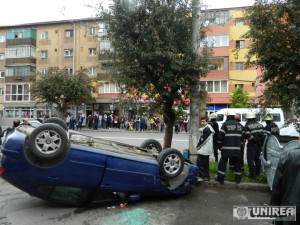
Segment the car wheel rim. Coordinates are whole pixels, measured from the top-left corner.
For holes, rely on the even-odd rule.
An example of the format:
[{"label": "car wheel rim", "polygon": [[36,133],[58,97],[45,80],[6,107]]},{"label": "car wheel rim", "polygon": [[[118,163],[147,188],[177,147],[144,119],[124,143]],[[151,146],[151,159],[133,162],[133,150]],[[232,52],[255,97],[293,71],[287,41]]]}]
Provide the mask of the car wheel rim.
[{"label": "car wheel rim", "polygon": [[38,151],[44,154],[52,154],[56,152],[60,147],[62,143],[60,135],[56,132],[52,130],[46,130],[38,134],[35,140],[35,144]]},{"label": "car wheel rim", "polygon": [[175,154],[171,154],[169,155],[168,155],[164,161],[164,170],[169,174],[173,174],[177,173],[178,169],[179,170],[181,166],[181,160],[179,156]]}]

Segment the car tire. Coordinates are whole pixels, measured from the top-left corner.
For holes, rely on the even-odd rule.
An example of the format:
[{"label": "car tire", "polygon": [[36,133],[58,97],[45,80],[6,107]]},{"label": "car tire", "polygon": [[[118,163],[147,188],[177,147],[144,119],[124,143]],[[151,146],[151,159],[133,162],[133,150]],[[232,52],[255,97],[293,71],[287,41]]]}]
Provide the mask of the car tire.
[{"label": "car tire", "polygon": [[155,152],[160,153],[162,151],[162,147],[160,143],[156,140],[152,139],[148,139],[144,141],[143,141],[140,146],[142,148],[144,148],[148,150],[157,151]]},{"label": "car tire", "polygon": [[46,124],[44,123],[53,123],[61,126],[64,130],[68,131],[68,127],[65,121],[62,119],[58,117],[52,117],[47,119],[42,123]]},{"label": "car tire", "polygon": [[185,160],[182,154],[179,150],[171,148],[167,148],[162,151],[157,158],[157,159],[159,165],[161,176],[167,179],[175,178],[176,177],[181,174],[182,170],[183,172],[184,164]]},{"label": "car tire", "polygon": [[66,151],[68,151],[68,137],[66,132],[63,128],[56,124],[51,124],[46,123],[48,124],[43,124],[40,126],[34,129],[29,137],[28,144],[29,142],[29,148],[32,153],[39,159],[46,159],[44,160],[54,159],[60,157],[60,156],[65,154]]}]

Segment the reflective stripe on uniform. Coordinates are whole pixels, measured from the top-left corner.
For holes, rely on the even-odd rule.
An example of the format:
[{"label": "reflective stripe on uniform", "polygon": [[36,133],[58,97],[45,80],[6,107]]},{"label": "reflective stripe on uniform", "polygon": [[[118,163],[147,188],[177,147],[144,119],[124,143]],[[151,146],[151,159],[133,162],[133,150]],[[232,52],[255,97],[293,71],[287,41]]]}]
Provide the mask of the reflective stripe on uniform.
[{"label": "reflective stripe on uniform", "polygon": [[223,146],[222,149],[223,150],[239,150],[242,148],[238,147],[227,147]]},{"label": "reflective stripe on uniform", "polygon": [[241,134],[233,134],[227,133],[229,134],[225,134],[225,137],[231,137],[229,136],[234,137],[240,137],[243,135]]},{"label": "reflective stripe on uniform", "polygon": [[219,172],[220,174],[225,175],[225,172],[218,170],[218,174]]}]

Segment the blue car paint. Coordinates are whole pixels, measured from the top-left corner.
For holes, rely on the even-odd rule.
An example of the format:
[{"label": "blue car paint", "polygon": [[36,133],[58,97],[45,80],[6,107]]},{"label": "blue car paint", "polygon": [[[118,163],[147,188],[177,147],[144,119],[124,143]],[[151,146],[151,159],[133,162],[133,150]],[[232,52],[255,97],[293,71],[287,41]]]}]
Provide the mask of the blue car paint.
[{"label": "blue car paint", "polygon": [[51,201],[48,197],[43,195],[37,190],[40,184],[51,185],[70,186],[88,188],[100,191],[102,190],[110,192],[123,192],[129,194],[138,194],[142,196],[156,196],[163,195],[163,196],[184,194],[191,189],[191,185],[197,182],[198,174],[198,169],[195,165],[189,164],[188,173],[183,182],[176,187],[168,188],[161,179],[160,175],[159,166],[155,157],[151,159],[142,158],[124,154],[120,154],[108,151],[72,144],[66,157],[62,162],[55,166],[47,168],[40,168],[27,161],[24,151],[25,135],[17,131],[15,131],[7,137],[1,149],[3,156],[0,162],[0,165],[4,167],[4,172],[1,176],[2,178],[18,188],[34,196]]}]

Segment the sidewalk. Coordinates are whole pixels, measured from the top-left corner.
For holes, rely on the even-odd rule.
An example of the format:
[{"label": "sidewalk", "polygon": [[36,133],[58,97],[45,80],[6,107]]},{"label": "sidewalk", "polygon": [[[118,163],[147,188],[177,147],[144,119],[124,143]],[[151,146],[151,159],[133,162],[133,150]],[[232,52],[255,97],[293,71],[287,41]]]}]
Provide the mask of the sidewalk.
[{"label": "sidewalk", "polygon": [[227,181],[225,180],[224,184],[220,184],[219,182],[213,181],[203,181],[198,183],[197,186],[214,187],[218,187],[228,189],[240,189],[255,190],[266,191],[270,191],[269,186],[266,184],[261,183],[257,183],[243,182],[243,181],[239,184],[237,184],[234,182]]}]

